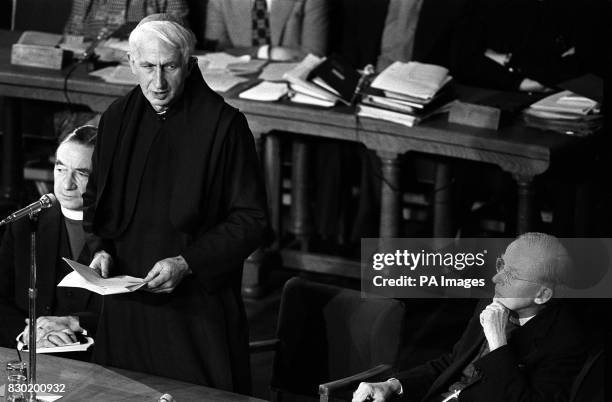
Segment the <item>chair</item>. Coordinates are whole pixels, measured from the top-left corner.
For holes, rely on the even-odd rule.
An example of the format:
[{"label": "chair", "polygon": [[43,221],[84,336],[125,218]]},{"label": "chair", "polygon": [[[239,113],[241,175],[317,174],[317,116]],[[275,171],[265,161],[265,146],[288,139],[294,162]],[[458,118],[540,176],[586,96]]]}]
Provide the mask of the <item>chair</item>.
[{"label": "chair", "polygon": [[[398,356],[406,317],[404,304],[394,299],[366,298],[358,291],[313,282],[300,278],[293,278],[286,283],[282,293],[276,340],[251,343],[251,351],[275,350],[271,388],[273,401],[320,400],[324,402],[330,400],[338,387],[346,388],[346,384],[357,383],[362,379],[389,373]],[[342,380],[330,382],[333,378]]]},{"label": "chair", "polygon": [[604,397],[605,379],[604,375],[605,367],[605,361],[604,350],[600,342],[590,349],[586,360],[582,368],[574,380],[572,387],[569,402],[604,402]]}]

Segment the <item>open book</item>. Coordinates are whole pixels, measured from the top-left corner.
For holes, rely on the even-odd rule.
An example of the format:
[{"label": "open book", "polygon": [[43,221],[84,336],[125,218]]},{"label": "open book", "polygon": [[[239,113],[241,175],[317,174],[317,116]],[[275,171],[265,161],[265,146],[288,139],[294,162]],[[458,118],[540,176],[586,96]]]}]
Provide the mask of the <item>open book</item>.
[{"label": "open book", "polygon": [[308,80],[310,73],[325,60],[312,54],[308,54],[301,62],[292,69],[284,73],[283,78],[289,83],[292,90],[306,96],[315,98],[315,100],[324,101],[325,104],[335,104],[340,98],[340,97],[314,84]]},{"label": "open book", "polygon": [[142,278],[137,278],[125,275],[108,278],[103,278],[94,270],[87,266],[71,260],[64,258],[63,259],[74,271],[64,277],[61,282],[56,286],[61,287],[76,287],[83,288],[102,295],[107,295],[125,293],[129,293],[141,288],[145,283]]}]

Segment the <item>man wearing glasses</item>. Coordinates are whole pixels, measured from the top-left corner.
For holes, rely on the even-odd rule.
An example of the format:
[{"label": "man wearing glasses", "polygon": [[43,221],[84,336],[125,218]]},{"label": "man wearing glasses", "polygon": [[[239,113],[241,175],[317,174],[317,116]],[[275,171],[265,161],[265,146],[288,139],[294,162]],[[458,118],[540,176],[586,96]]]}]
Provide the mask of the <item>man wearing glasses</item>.
[{"label": "man wearing glasses", "polygon": [[560,302],[553,300],[557,286],[564,284],[568,280],[572,262],[565,247],[555,237],[540,233],[527,233],[514,240],[497,260],[497,273],[492,279],[495,284],[495,295],[488,305],[481,304],[451,353],[404,372],[384,382],[360,384],[353,397],[353,402],[390,400],[396,397],[406,401],[502,401],[507,402],[523,400],[554,401],[567,400],[571,384],[584,359],[585,343],[579,326]]}]

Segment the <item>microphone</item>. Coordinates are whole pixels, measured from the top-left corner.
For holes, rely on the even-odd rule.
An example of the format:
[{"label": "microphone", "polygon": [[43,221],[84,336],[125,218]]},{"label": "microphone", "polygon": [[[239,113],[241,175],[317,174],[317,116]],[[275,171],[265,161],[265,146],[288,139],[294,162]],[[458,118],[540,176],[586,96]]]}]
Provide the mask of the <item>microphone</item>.
[{"label": "microphone", "polygon": [[37,201],[11,214],[0,222],[0,226],[2,226],[20,219],[31,214],[39,212],[44,209],[50,208],[57,203],[57,199],[54,194],[50,193],[44,195]]}]

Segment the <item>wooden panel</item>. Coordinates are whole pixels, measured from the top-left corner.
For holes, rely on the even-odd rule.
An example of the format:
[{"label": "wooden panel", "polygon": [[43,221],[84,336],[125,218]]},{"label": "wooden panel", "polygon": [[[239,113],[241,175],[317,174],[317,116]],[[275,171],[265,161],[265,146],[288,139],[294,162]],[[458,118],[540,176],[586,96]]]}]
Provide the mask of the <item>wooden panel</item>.
[{"label": "wooden panel", "polygon": [[350,260],[345,258],[321,254],[285,249],[281,253],[283,267],[299,270],[329,275],[333,275],[348,278],[360,279],[361,275],[360,261]]}]

